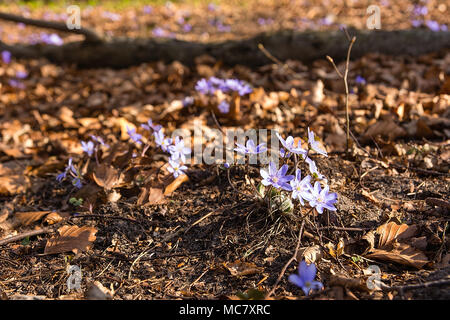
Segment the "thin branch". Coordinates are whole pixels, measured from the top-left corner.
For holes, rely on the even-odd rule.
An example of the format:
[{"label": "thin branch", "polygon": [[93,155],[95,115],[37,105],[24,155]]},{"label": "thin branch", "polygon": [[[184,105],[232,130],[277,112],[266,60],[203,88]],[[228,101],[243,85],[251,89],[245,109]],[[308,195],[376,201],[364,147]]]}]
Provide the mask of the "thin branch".
[{"label": "thin branch", "polygon": [[0,245],[4,245],[9,243],[24,239],[25,238],[38,235],[54,232],[55,231],[54,228],[44,228],[42,229],[34,230],[26,232],[23,233],[15,236],[9,237],[5,239],[0,240]]},{"label": "thin branch", "polygon": [[439,280],[426,282],[417,284],[406,285],[402,286],[392,286],[382,285],[381,288],[384,291],[397,291],[402,292],[406,290],[411,290],[416,289],[427,288],[437,286],[449,285],[450,284],[450,280],[447,276],[447,278]]},{"label": "thin branch", "polygon": [[285,265],[282,270],[277,279],[273,287],[269,293],[265,296],[265,299],[267,299],[274,293],[277,288],[279,283],[284,275],[287,269],[292,262],[297,259],[298,252],[300,247],[302,237],[306,216],[302,221],[298,237],[298,239],[295,251],[293,255]]},{"label": "thin branch", "polygon": [[343,75],[337,67],[334,61],[330,56],[325,56],[330,62],[332,64],[338,75],[338,76],[344,80],[345,90],[345,102],[346,124],[346,151],[347,155],[349,154],[350,138],[350,131],[349,108],[349,99],[348,76],[349,66],[351,51],[353,46],[356,40],[356,37],[350,37],[350,35],[345,27],[343,30],[349,42],[349,46],[347,52],[345,70]]},{"label": "thin branch", "polygon": [[0,13],[0,19],[24,24],[38,27],[56,30],[64,32],[79,34],[85,36],[85,40],[88,42],[102,42],[102,40],[95,32],[91,30],[86,28],[74,29],[69,29],[65,23],[61,22],[40,20],[38,19],[27,18],[17,15],[1,12]]},{"label": "thin branch", "polygon": [[[350,42],[350,43],[347,54],[346,65],[344,76],[344,80],[346,95],[345,103],[346,111],[346,130],[347,150],[347,154],[349,151],[350,138],[349,129],[350,125],[349,114],[349,99],[348,78],[349,65],[351,50],[356,40],[356,37],[353,37]],[[348,37],[348,33],[346,33],[347,35]]]}]

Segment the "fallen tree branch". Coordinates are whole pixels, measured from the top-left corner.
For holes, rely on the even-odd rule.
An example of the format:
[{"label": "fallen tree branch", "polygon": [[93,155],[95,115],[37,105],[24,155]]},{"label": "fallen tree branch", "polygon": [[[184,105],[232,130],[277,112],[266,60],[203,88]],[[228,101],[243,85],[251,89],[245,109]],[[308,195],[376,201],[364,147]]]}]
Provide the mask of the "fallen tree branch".
[{"label": "fallen tree branch", "polygon": [[53,232],[56,230],[53,228],[44,228],[42,229],[34,230],[26,232],[23,233],[15,236],[5,238],[5,239],[0,240],[0,246],[3,245],[20,240],[29,237],[44,234]]},{"label": "fallen tree branch", "polygon": [[[188,42],[175,39],[115,39],[98,43],[72,42],[59,46],[38,44],[34,45],[20,44],[11,46],[0,42],[0,50],[9,50],[16,58],[35,59],[44,57],[56,64],[74,64],[79,67],[90,68],[100,68],[104,67],[123,68],[143,63],[159,61],[169,62],[178,61],[186,65],[194,65],[197,57],[205,54],[211,56],[227,65],[234,65],[241,64],[253,68],[268,64],[273,62],[258,48],[259,43],[269,52],[282,62],[289,59],[301,61],[307,63],[319,59],[325,59],[326,54],[332,56],[336,62],[346,60],[348,42],[345,35],[339,31],[312,31],[300,32],[289,30],[282,31],[263,33],[248,39],[240,40],[232,40],[215,43]],[[369,53],[380,53],[390,55],[406,55],[415,56],[450,49],[450,32],[434,32],[425,29],[386,31],[351,30],[352,34],[359,39],[352,49],[352,57],[357,58]]]},{"label": "fallen tree branch", "polygon": [[381,289],[384,291],[397,291],[402,292],[406,290],[420,289],[425,288],[433,287],[437,286],[450,285],[450,278],[448,277],[443,279],[416,284],[407,285],[399,286],[391,286],[383,285]]},{"label": "fallen tree branch", "polygon": [[84,28],[76,29],[68,29],[66,24],[61,22],[50,21],[35,19],[27,18],[22,16],[1,12],[0,13],[0,19],[13,22],[22,23],[28,25],[60,31],[72,33],[79,34],[84,36],[87,42],[102,42],[102,39],[93,31],[89,29]]}]

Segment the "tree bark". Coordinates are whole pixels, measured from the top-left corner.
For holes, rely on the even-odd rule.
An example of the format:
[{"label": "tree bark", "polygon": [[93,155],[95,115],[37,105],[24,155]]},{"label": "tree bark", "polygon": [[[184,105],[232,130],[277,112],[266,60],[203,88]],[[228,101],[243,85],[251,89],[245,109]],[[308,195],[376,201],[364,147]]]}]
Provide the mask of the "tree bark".
[{"label": "tree bark", "polygon": [[[83,68],[93,68],[102,67],[123,68],[142,63],[162,60],[166,62],[179,61],[187,65],[193,65],[196,57],[206,54],[222,61],[227,65],[234,65],[239,64],[251,67],[257,67],[272,62],[257,46],[261,43],[275,57],[283,61],[290,59],[308,62],[329,56],[338,61],[345,60],[348,45],[348,41],[344,33],[340,31],[332,31],[320,32],[315,31],[299,32],[287,30],[271,33],[263,33],[249,39],[227,41],[216,43],[209,43],[189,42],[173,39],[114,39],[110,41],[92,42],[73,42],[58,46],[38,44],[34,45],[18,45],[10,46],[0,42],[0,50],[8,50],[17,58],[33,59],[44,57],[57,64],[74,64]],[[450,32],[435,32],[425,29],[386,31],[349,30],[350,35],[358,37],[352,52],[352,58],[357,58],[369,53],[381,53],[391,55],[404,55],[415,56],[432,52],[437,52],[450,49]]]}]

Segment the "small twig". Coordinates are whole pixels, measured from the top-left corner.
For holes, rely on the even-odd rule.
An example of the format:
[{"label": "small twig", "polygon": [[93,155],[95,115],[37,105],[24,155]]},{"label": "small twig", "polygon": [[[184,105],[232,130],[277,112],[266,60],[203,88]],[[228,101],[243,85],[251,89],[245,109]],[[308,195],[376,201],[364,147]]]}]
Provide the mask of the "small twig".
[{"label": "small twig", "polygon": [[341,231],[351,231],[364,232],[372,229],[368,228],[363,228],[349,227],[345,227],[329,226],[319,227],[320,230],[325,229],[329,229]]},{"label": "small twig", "polygon": [[2,245],[17,241],[29,237],[43,234],[50,233],[54,232],[56,230],[53,228],[44,228],[42,229],[29,231],[15,236],[9,237],[5,239],[0,240],[0,245]]},{"label": "small twig", "polygon": [[283,63],[269,52],[264,46],[263,44],[259,43],[258,45],[258,49],[260,49],[266,57],[272,61],[280,67],[293,73],[294,73],[289,67],[287,64]]},{"label": "small twig", "polygon": [[417,284],[398,286],[392,286],[382,285],[381,288],[384,291],[397,291],[402,292],[406,290],[411,290],[416,289],[427,288],[435,286],[439,286],[446,285],[450,284],[450,278],[447,277],[447,278],[439,280],[426,282]]},{"label": "small twig", "polygon": [[349,97],[348,78],[349,66],[351,51],[354,44],[356,40],[356,36],[351,38],[346,28],[343,28],[344,32],[349,42],[349,46],[348,48],[345,69],[344,74],[341,73],[334,62],[334,60],[329,56],[325,56],[331,63],[335,69],[340,78],[344,79],[345,91],[346,95],[345,96],[345,101],[346,123],[346,151],[347,155],[349,154],[350,136],[350,131],[349,108]]},{"label": "small twig", "polygon": [[269,293],[265,296],[265,299],[267,299],[274,293],[277,288],[279,283],[284,275],[287,269],[292,262],[297,259],[298,252],[301,244],[301,240],[305,222],[306,216],[302,221],[298,237],[298,239],[295,251],[293,255],[289,260],[284,266],[275,283],[273,287]]},{"label": "small twig", "polygon": [[216,117],[216,116],[213,110],[209,110],[211,111],[211,114],[216,125],[221,132],[222,134],[226,135],[226,134]]}]

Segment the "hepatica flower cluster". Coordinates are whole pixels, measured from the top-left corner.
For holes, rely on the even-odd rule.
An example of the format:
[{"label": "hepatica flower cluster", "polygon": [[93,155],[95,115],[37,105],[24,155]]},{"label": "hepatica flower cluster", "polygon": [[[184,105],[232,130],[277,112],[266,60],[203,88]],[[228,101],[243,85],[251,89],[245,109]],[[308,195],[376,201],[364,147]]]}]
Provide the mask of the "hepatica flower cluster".
[{"label": "hepatica flower cluster", "polygon": [[141,127],[148,131],[152,132],[155,140],[155,144],[159,147],[165,152],[169,153],[170,157],[168,161],[168,165],[167,170],[176,178],[184,173],[187,168],[185,164],[187,160],[187,156],[191,154],[191,149],[185,145],[185,141],[181,138],[177,136],[173,139],[164,135],[163,129],[161,125],[152,124],[154,122],[150,119],[146,124],[142,124]]},{"label": "hepatica flower cluster", "polygon": [[243,81],[238,79],[222,79],[215,77],[211,77],[208,79],[204,78],[198,81],[195,86],[196,91],[201,94],[207,96],[212,96],[216,95],[219,91],[228,95],[227,97],[219,102],[217,106],[219,112],[223,114],[227,114],[230,110],[230,102],[232,98],[241,97],[246,95],[252,92],[253,90],[250,85]]},{"label": "hepatica flower cluster", "polygon": [[[282,166],[279,169],[274,162],[270,161],[268,167],[260,169],[260,174],[262,178],[261,183],[264,187],[268,187],[279,192],[289,192],[291,199],[296,200],[302,206],[308,204],[311,208],[315,208],[321,215],[325,209],[336,211],[337,194],[330,191],[327,178],[319,172],[316,163],[311,157],[311,152],[327,157],[327,152],[323,148],[316,135],[308,127],[308,144],[306,149],[302,148],[301,140],[290,136],[285,139],[279,134],[276,134],[282,145],[280,152]],[[237,147],[234,150],[239,153],[246,155],[255,155],[266,151],[267,149],[264,144],[256,145],[253,140],[249,139],[245,145],[236,143]],[[302,174],[301,164],[309,168],[309,174]],[[289,161],[293,159],[294,166],[289,167]]]},{"label": "hepatica flower cluster", "polygon": [[69,158],[68,163],[65,168],[63,172],[58,175],[56,179],[58,182],[62,182],[64,180],[69,177],[71,178],[71,181],[74,186],[79,189],[83,186],[82,185],[81,179],[82,179],[80,171],[73,165],[73,161],[72,158]]},{"label": "hepatica flower cluster", "polygon": [[[186,168],[187,156],[191,154],[191,149],[185,145],[185,141],[178,136],[173,139],[164,135],[163,128],[161,125],[154,124],[150,118],[146,124],[142,124],[141,128],[152,133],[156,146],[161,148],[161,150],[170,154],[167,166],[167,171],[171,173],[176,178],[185,173]],[[91,135],[89,141],[81,141],[81,148],[83,152],[88,158],[95,157],[95,161],[99,164],[99,159],[98,154],[100,150],[108,149],[109,145],[99,136]],[[63,172],[56,177],[57,182],[61,182],[70,178],[73,185],[80,189],[83,185],[81,171],[74,165],[72,157],[70,158]],[[148,142],[144,144],[144,136],[137,132],[137,128],[127,126],[126,130],[129,137],[129,141],[139,147],[144,146],[143,150],[141,154],[143,157],[150,146]]]},{"label": "hepatica flower cluster", "polygon": [[214,77],[208,78],[208,80],[204,78],[200,80],[196,83],[195,89],[200,93],[206,95],[212,95],[219,90],[225,93],[230,93],[235,92],[241,96],[243,96],[252,92],[252,88],[248,84],[241,80],[237,79],[221,79]]},{"label": "hepatica flower cluster", "polygon": [[[25,89],[25,84],[21,81],[28,77],[28,73],[25,71],[20,70],[15,72],[15,76],[12,76],[8,81],[9,86],[10,86],[17,89],[21,89],[21,90]],[[5,50],[1,52],[1,61],[5,64],[7,65],[11,63],[12,59],[12,55],[10,51]]]},{"label": "hepatica flower cluster", "polygon": [[433,20],[426,19],[426,17],[428,13],[428,8],[425,6],[421,6],[423,5],[416,4],[413,9],[412,14],[412,18],[411,22],[413,26],[413,27],[417,28],[423,26],[424,26],[431,30],[436,32],[439,31],[447,31],[448,29],[447,25],[445,24],[439,24],[437,21]]}]

